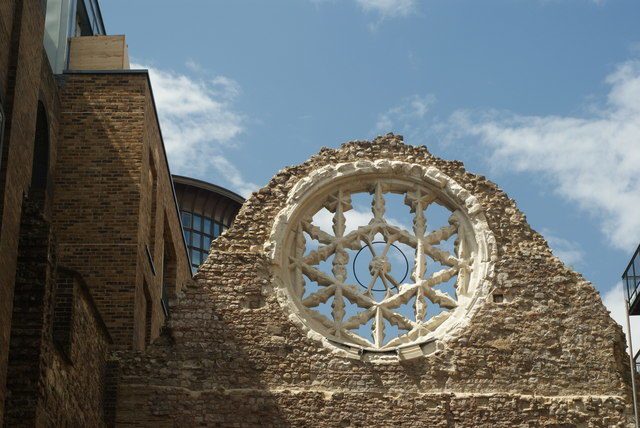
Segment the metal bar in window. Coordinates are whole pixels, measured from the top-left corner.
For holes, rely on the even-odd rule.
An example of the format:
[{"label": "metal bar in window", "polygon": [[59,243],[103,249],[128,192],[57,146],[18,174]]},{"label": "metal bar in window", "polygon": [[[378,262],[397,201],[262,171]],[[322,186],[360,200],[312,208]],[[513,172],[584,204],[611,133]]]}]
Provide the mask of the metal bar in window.
[{"label": "metal bar in window", "polygon": [[165,317],[167,317],[169,316],[169,312],[168,305],[163,298],[162,300],[161,298],[161,306],[163,310]]},{"label": "metal bar in window", "polygon": [[[5,119],[3,107],[3,101],[1,97],[0,98],[0,155],[2,152],[4,133],[4,125]],[[0,167],[2,166],[1,159],[1,155],[0,158]]]},{"label": "metal bar in window", "polygon": [[148,245],[145,244],[145,246],[146,252],[151,269],[152,272],[154,276],[156,275],[156,271],[152,256],[149,248]]}]

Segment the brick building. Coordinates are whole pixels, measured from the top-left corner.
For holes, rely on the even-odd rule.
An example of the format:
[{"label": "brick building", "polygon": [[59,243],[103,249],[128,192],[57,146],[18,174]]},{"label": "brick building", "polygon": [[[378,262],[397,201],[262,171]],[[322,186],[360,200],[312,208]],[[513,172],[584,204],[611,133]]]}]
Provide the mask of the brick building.
[{"label": "brick building", "polygon": [[114,406],[113,381],[114,366],[108,355],[114,349],[143,349],[159,335],[168,313],[167,304],[192,276],[148,74],[143,70],[129,70],[124,36],[106,36],[97,0],[8,0],[0,2],[0,420],[7,426],[61,425],[95,426],[108,424]]}]

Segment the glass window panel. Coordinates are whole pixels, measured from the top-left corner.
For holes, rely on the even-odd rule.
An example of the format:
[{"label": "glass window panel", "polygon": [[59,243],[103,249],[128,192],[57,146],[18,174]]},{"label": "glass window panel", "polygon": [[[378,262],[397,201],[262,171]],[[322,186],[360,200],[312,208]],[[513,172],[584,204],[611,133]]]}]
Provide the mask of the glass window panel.
[{"label": "glass window panel", "polygon": [[193,229],[198,231],[202,230],[201,222],[202,218],[198,215],[193,214]]},{"label": "glass window panel", "polygon": [[202,254],[201,252],[201,259],[200,257],[201,263],[201,264],[205,262],[208,255],[208,253],[207,252],[203,252]]},{"label": "glass window panel", "polygon": [[185,242],[186,240],[187,244],[190,244],[191,240],[191,233],[190,231],[186,231],[184,232],[185,238]]},{"label": "glass window panel", "polygon": [[201,254],[198,250],[194,249],[193,248],[191,252],[192,256],[192,263],[195,265],[200,265],[201,261]]},{"label": "glass window panel", "polygon": [[191,214],[183,211],[181,214],[183,227],[190,228],[191,226]]},{"label": "glass window panel", "polygon": [[196,248],[202,248],[202,236],[200,233],[194,232],[193,231],[192,240],[192,245]]},{"label": "glass window panel", "polygon": [[216,222],[214,225],[213,234],[214,238],[219,236],[221,232],[220,231],[220,224]]},{"label": "glass window panel", "polygon": [[204,217],[204,225],[203,232],[207,234],[211,234],[211,226],[212,220],[209,218]]},{"label": "glass window panel", "polygon": [[207,236],[203,236],[203,249],[204,249],[208,252],[209,248],[210,250],[211,242],[211,238]]}]

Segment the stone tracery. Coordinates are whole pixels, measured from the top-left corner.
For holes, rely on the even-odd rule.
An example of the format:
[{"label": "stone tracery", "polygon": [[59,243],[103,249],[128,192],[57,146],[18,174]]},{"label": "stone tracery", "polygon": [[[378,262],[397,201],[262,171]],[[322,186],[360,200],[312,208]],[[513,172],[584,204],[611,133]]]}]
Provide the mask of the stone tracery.
[{"label": "stone tracery", "polygon": [[[304,180],[291,198],[292,205],[284,214],[288,230],[287,237],[281,240],[280,275],[296,317],[309,329],[338,346],[376,352],[397,350],[413,357],[424,354],[421,345],[439,338],[462,322],[480,294],[484,294],[482,280],[487,270],[487,250],[483,216],[474,198],[436,171],[425,171],[416,165],[395,162],[396,171],[400,166],[408,174],[385,174],[392,164],[372,166],[378,174],[371,174],[371,165],[342,166],[332,171],[319,171],[320,181]],[[362,192],[371,193],[371,211],[369,223],[347,230],[346,214],[354,209],[351,196]],[[387,219],[387,200],[390,195],[402,195],[412,217],[412,225],[405,227]],[[411,249],[411,268],[406,280],[393,272],[389,253],[397,244]],[[428,231],[426,211],[430,205],[439,205],[449,210],[448,225]],[[369,278],[357,286],[354,259],[354,252],[368,251],[371,259],[367,267]],[[315,224],[314,215],[324,208],[331,214],[332,225],[329,231]],[[304,191],[304,187],[312,187],[319,182],[327,183],[323,188]],[[440,244],[456,239],[451,250],[443,249]],[[442,265],[441,270],[428,272],[427,266]],[[441,288],[442,284],[454,284],[449,292]],[[428,307],[437,307],[436,313],[428,314]],[[354,174],[347,178],[346,170],[351,170]]]},{"label": "stone tracery", "polygon": [[[425,319],[428,304],[432,303],[448,310],[458,307],[456,298],[435,287],[440,284],[446,282],[454,277],[471,269],[471,260],[465,252],[465,246],[456,241],[456,255],[439,249],[436,245],[456,235],[459,227],[458,212],[453,212],[449,219],[449,225],[427,234],[425,212],[430,203],[436,203],[437,196],[434,192],[423,189],[405,189],[405,204],[409,206],[414,216],[412,232],[389,223],[385,217],[385,196],[383,180],[378,180],[373,183],[372,213],[373,217],[367,225],[362,225],[352,232],[345,234],[346,221],[345,212],[352,209],[349,190],[341,188],[329,195],[324,205],[333,215],[333,235],[328,234],[312,223],[310,217],[302,220],[296,232],[298,245],[294,254],[290,258],[296,289],[307,314],[326,327],[328,333],[337,338],[367,348],[383,350],[414,341],[436,328],[451,314],[446,310],[433,317]],[[397,242],[410,246],[415,250],[414,266],[411,275],[413,283],[400,283],[392,274],[388,254],[391,245]],[[366,246],[373,256],[369,266],[370,279],[365,290],[346,282],[349,257],[346,249],[359,250]],[[426,277],[427,258],[437,261],[447,268]],[[372,318],[372,341],[352,331],[364,325]],[[406,332],[388,340],[388,333],[385,328],[385,320]],[[305,257],[304,252],[307,242],[304,233],[322,244]],[[345,309],[345,299],[364,310],[348,318]],[[319,269],[317,264],[328,259],[333,254],[331,276]],[[321,285],[320,289],[306,297],[302,297],[308,281],[313,281]],[[333,296],[331,314],[323,314],[313,309],[328,301]],[[384,249],[379,255],[372,244],[377,233],[384,237]],[[380,282],[384,287],[384,298],[376,299],[372,293],[375,284]],[[412,302],[413,319],[404,315],[399,309]],[[457,288],[463,289],[466,284],[458,284]]]}]

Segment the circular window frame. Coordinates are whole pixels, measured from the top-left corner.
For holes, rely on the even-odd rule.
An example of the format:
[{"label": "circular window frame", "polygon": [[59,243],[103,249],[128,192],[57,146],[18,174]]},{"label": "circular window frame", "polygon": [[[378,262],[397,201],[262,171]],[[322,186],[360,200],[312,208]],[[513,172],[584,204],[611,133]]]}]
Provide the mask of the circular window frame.
[{"label": "circular window frame", "polygon": [[[273,264],[273,278],[277,299],[291,320],[303,330],[307,336],[322,343],[327,348],[343,356],[375,362],[395,361],[429,355],[443,348],[445,344],[468,324],[490,292],[490,284],[497,255],[495,240],[486,220],[483,209],[475,197],[451,178],[434,167],[400,161],[382,160],[370,161],[363,160],[354,162],[323,166],[300,179],[289,193],[285,206],[276,216],[269,238],[265,244],[265,249]],[[337,188],[354,179],[371,182],[381,180],[386,183],[401,182],[405,185],[410,182],[431,190],[452,212],[459,210],[464,219],[466,234],[465,239],[473,238],[475,242],[473,265],[468,282],[474,292],[465,299],[464,305],[454,309],[455,316],[450,316],[429,335],[409,344],[400,345],[393,349],[375,350],[338,340],[323,333],[303,312],[298,298],[293,295],[288,265],[289,254],[286,249],[291,248],[295,234],[293,230],[303,216],[318,207]]]}]

